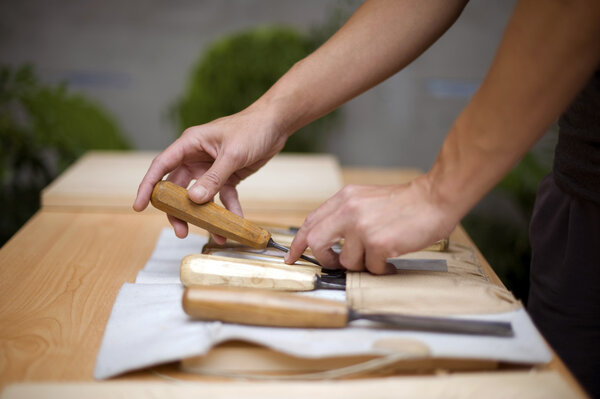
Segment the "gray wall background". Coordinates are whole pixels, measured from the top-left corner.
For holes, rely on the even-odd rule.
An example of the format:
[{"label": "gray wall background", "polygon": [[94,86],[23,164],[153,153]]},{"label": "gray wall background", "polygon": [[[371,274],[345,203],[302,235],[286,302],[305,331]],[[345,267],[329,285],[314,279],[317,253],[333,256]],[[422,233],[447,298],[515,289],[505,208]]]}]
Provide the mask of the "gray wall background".
[{"label": "gray wall background", "polygon": [[[333,0],[226,0],[220,1],[110,0],[98,1],[64,0],[51,2],[44,0],[0,0],[0,63],[16,65],[31,62],[44,81],[50,83],[66,81],[71,89],[87,94],[114,114],[136,149],[159,150],[171,143],[176,134],[167,114],[169,106],[183,91],[190,69],[204,47],[220,36],[260,24],[284,23],[304,30],[324,22],[337,3]],[[494,0],[472,0],[454,26],[433,46],[409,67],[380,85],[345,105],[341,124],[329,137],[327,150],[337,155],[344,165],[381,166],[411,166],[427,169],[433,161],[448,129],[486,73],[514,5],[514,1]]]}]

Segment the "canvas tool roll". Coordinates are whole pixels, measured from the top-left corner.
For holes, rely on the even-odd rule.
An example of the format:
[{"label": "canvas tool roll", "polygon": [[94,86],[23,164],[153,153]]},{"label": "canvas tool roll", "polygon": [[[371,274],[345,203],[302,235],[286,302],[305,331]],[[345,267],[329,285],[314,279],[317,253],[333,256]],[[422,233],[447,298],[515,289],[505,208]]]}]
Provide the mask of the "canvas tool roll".
[{"label": "canvas tool roll", "polygon": [[419,315],[440,316],[459,314],[487,314],[507,312],[523,306],[506,288],[494,284],[484,272],[472,248],[452,243],[446,252],[422,251],[405,255],[408,258],[430,258],[446,259],[448,264],[448,272],[410,271],[399,270],[395,275],[378,276],[367,273],[347,273],[346,292],[348,305],[360,312],[390,312]]},{"label": "canvas tool roll", "polygon": [[[358,311],[367,313],[388,312],[413,315],[434,316],[502,313],[521,308],[522,304],[507,289],[492,282],[483,269],[472,247],[451,242],[446,250],[424,250],[403,255],[398,258],[413,259],[442,259],[447,261],[447,272],[399,270],[393,275],[378,276],[363,272],[348,272],[346,280],[346,297],[349,306]],[[211,238],[204,248],[204,254],[220,254],[218,250],[227,250],[242,253],[248,248],[230,240],[224,245],[218,245]],[[293,233],[273,233],[277,240],[289,246],[293,238]],[[283,257],[282,253],[277,250],[265,249],[262,253]],[[308,254],[312,255],[309,249]]]}]

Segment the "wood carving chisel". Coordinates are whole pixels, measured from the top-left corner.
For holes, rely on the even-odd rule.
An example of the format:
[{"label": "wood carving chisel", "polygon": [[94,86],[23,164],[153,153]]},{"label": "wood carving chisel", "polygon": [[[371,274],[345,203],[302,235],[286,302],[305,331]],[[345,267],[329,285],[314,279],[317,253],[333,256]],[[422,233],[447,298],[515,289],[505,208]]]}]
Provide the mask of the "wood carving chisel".
[{"label": "wood carving chisel", "polygon": [[[155,185],[151,197],[151,203],[156,208],[179,219],[200,227],[210,232],[233,240],[256,249],[263,249],[267,247],[273,247],[285,252],[290,249],[275,242],[268,231],[253,223],[212,202],[197,204],[190,200],[186,189],[168,181],[160,181]],[[302,254],[300,258],[320,266],[319,262],[315,259]]]},{"label": "wood carving chisel", "polygon": [[315,266],[305,266],[281,264],[275,264],[268,262],[202,254],[187,256],[182,260],[180,270],[180,278],[183,285],[187,287],[192,286],[218,286],[256,288],[280,291],[310,291],[316,289],[323,289],[346,290],[346,274],[336,275],[319,274]]},{"label": "wood carving chisel", "polygon": [[183,296],[183,309],[192,318],[203,320],[215,320],[230,323],[278,327],[313,328],[343,328],[353,321],[363,319],[401,329],[433,332],[510,337],[514,335],[511,323],[505,322],[450,318],[411,316],[396,314],[379,314],[361,313],[347,307],[345,303],[317,298],[296,295],[290,293],[228,287],[187,287]]}]

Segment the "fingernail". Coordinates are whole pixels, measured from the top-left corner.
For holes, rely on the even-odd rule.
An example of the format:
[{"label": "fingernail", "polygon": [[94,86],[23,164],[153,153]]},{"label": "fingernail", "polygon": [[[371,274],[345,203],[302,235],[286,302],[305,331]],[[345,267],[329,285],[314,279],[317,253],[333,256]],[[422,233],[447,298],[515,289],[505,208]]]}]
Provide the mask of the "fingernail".
[{"label": "fingernail", "polygon": [[202,186],[195,186],[190,190],[192,191],[191,193],[197,201],[198,200],[204,200],[207,194],[207,189]]}]

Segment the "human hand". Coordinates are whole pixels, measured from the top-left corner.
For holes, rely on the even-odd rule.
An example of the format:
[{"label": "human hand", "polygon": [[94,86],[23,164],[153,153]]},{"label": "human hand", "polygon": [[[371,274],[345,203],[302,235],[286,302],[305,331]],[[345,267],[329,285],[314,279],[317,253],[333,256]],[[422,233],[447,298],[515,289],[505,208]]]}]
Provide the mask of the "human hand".
[{"label": "human hand", "polygon": [[[389,186],[367,186],[351,185],[345,187],[308,216],[293,241],[289,253],[286,257],[286,263],[294,263],[307,247],[310,247],[314,255],[325,268],[342,268],[352,271],[367,270],[375,274],[383,274],[393,272],[393,267],[385,262],[387,258],[422,249],[436,241],[448,236],[459,221],[459,217],[433,197],[425,179],[419,178],[408,184]],[[330,248],[343,237],[344,245],[339,256]]]},{"label": "human hand", "polygon": [[[216,120],[206,124],[186,129],[180,137],[154,159],[139,187],[133,207],[136,211],[143,211],[148,205],[154,185],[169,173],[167,180],[186,188],[193,179],[198,179],[188,191],[190,199],[198,204],[212,200],[219,191],[221,200],[228,209],[242,217],[242,211],[237,194],[236,185],[242,180],[256,171],[283,148],[287,136],[276,129],[269,118],[268,113],[250,108],[236,114]],[[168,215],[177,237],[187,237],[188,229],[187,223]],[[225,242],[223,238],[215,237],[219,243]]]}]

